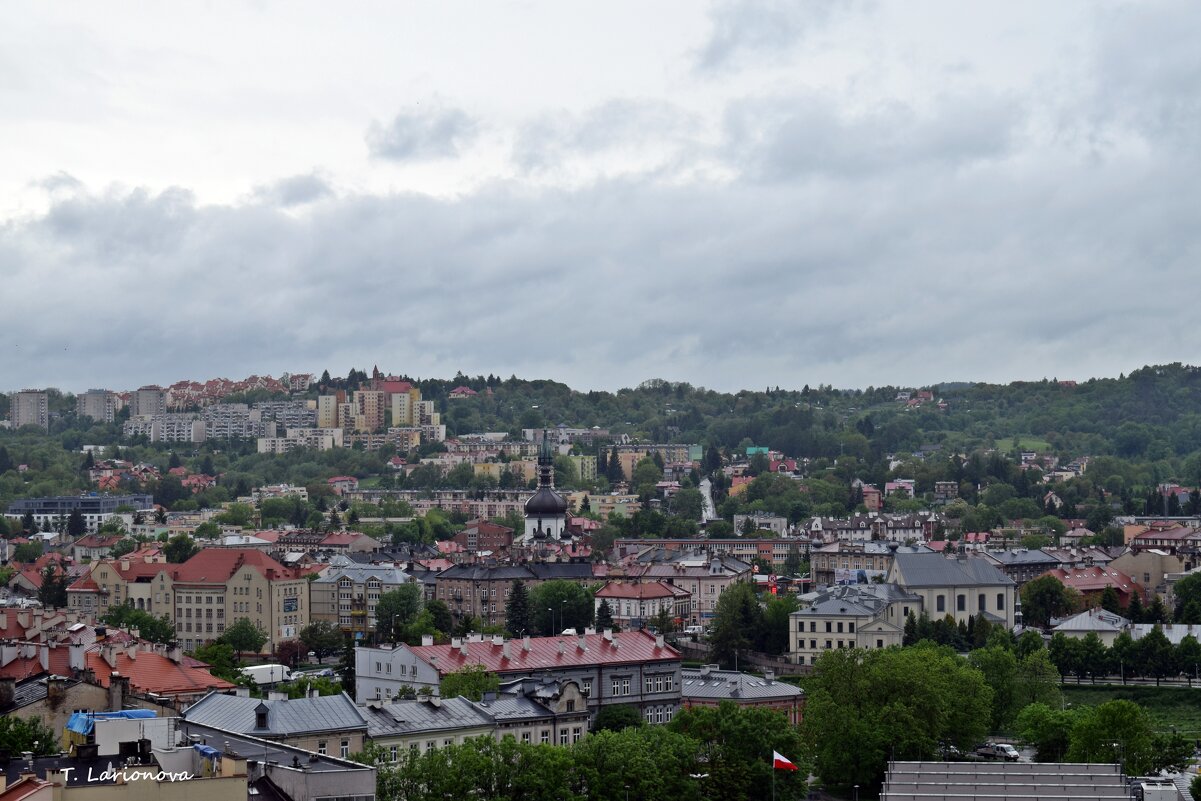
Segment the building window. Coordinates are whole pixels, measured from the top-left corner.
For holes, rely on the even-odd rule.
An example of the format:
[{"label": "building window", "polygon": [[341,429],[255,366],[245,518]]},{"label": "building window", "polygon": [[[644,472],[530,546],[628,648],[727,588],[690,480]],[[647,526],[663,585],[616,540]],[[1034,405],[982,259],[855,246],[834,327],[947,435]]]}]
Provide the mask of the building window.
[{"label": "building window", "polygon": [[575,699],[571,699],[566,702],[566,711],[570,713],[575,711]]},{"label": "building window", "polygon": [[347,739],[342,739],[340,745],[340,756],[345,759],[349,757],[350,751],[350,741]]},{"label": "building window", "polygon": [[997,610],[1000,611],[1005,609],[1005,593],[997,593]]},{"label": "building window", "polygon": [[550,731],[546,729],[542,729],[540,736],[540,744],[549,744],[550,740]]},{"label": "building window", "polygon": [[631,679],[628,677],[626,677],[621,680],[621,693],[623,696],[627,696],[631,694]]},{"label": "building window", "polygon": [[321,755],[327,755],[327,742],[323,740],[319,740],[317,746],[317,753]]},{"label": "building window", "polygon": [[843,633],[843,623],[844,622],[840,621],[837,624],[837,632],[839,633]]},{"label": "building window", "polygon": [[884,643],[882,639],[877,639],[876,642],[876,646],[878,649],[882,649],[884,647]]},{"label": "building window", "polygon": [[531,736],[529,731],[523,731],[522,734],[522,743],[529,744],[531,740]]},{"label": "building window", "polygon": [[831,621],[826,621],[825,624],[825,632],[828,633],[832,632],[832,625]]},{"label": "building window", "polygon": [[436,741],[426,741],[426,751],[428,752],[432,751],[436,749]]},{"label": "building window", "polygon": [[848,633],[855,633],[855,623],[853,622],[848,622]]},{"label": "building window", "polygon": [[569,731],[565,728],[560,731],[559,736],[559,745],[565,745],[569,744]]},{"label": "building window", "polygon": [[390,751],[391,762],[398,762],[398,745],[392,745]]},{"label": "building window", "polygon": [[966,596],[963,594],[958,594],[956,599],[956,603],[957,611],[966,611]]},{"label": "building window", "polygon": [[582,732],[581,727],[572,727],[572,743],[577,742],[581,738]]},{"label": "building window", "polygon": [[938,612],[945,612],[946,610],[945,595],[938,595],[936,599],[936,608]]},{"label": "building window", "polygon": [[644,692],[649,693],[654,692],[654,677],[650,675],[646,675],[644,679],[644,683],[645,687]]},{"label": "building window", "polygon": [[809,641],[810,645],[810,649],[812,650],[816,650],[817,648],[817,641],[815,640],[811,640]]},{"label": "building window", "polygon": [[581,692],[584,697],[591,697],[592,682],[590,678],[582,681],[582,685]]},{"label": "building window", "polygon": [[830,650],[832,647],[832,640],[827,639],[824,646],[826,650]]},{"label": "building window", "polygon": [[982,592],[978,597],[978,611],[982,612],[986,610],[986,597]]}]

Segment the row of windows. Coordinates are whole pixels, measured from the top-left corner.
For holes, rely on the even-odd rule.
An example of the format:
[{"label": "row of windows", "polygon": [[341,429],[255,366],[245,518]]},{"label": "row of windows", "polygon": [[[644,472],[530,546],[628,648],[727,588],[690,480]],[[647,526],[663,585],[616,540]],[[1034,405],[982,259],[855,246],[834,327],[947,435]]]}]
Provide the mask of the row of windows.
[{"label": "row of windows", "polygon": [[[177,608],[177,618],[181,616],[188,618],[193,617],[191,607],[185,608]],[[201,610],[197,608],[195,617],[200,618],[202,617],[212,619],[214,616],[214,609],[204,609],[205,614],[201,616]],[[225,610],[219,607],[216,611],[216,618],[223,619]]]},{"label": "row of windows", "polygon": [[658,706],[656,707],[649,707],[645,710],[644,717],[648,724],[656,724],[669,723],[673,716],[675,710],[671,707],[666,707]]},{"label": "row of windows", "polygon": [[[967,596],[961,593],[956,595],[956,610],[962,612],[967,610]],[[936,612],[946,612],[946,596],[939,593],[936,597]],[[996,598],[996,611],[1002,611],[1005,609],[1005,593],[997,593]],[[981,592],[977,597],[978,603],[978,611],[982,612],[986,611],[987,596]]]},{"label": "row of windows", "polygon": [[[835,648],[835,641],[837,649],[852,648],[856,647],[856,640],[832,640],[828,639],[824,641],[824,650],[830,650]],[[818,650],[818,640],[809,639],[809,650]],[[878,649],[884,648],[884,640],[877,638],[874,645]],[[802,648],[804,647],[804,640],[800,640],[797,645]]]},{"label": "row of windows", "polygon": [[[214,624],[210,622],[204,625],[203,630],[201,622],[197,621],[195,629],[196,633],[214,633]],[[189,620],[177,623],[177,631],[182,631],[190,633],[193,631],[192,625],[192,621]],[[224,630],[224,623],[216,623],[215,633],[222,633]]]}]

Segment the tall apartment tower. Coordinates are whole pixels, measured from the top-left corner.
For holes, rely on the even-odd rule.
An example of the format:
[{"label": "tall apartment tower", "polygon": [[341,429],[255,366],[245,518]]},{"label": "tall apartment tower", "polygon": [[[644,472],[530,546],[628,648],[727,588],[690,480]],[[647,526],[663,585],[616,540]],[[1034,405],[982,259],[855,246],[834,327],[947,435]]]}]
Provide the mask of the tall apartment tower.
[{"label": "tall apartment tower", "polygon": [[317,400],[317,415],[316,428],[336,428],[340,427],[340,422],[338,416],[338,405],[339,403],[337,395],[320,395]]},{"label": "tall apartment tower", "polygon": [[26,425],[33,425],[48,430],[48,396],[46,392],[35,390],[23,390],[12,395],[10,412],[13,428],[19,428]]},{"label": "tall apartment tower", "polygon": [[115,419],[117,408],[117,399],[115,393],[101,389],[92,389],[78,395],[76,399],[76,413],[78,417],[87,417],[100,422],[112,423]]},{"label": "tall apartment tower", "polygon": [[131,395],[131,416],[161,415],[166,413],[166,391],[157,385],[148,385],[140,388]]}]

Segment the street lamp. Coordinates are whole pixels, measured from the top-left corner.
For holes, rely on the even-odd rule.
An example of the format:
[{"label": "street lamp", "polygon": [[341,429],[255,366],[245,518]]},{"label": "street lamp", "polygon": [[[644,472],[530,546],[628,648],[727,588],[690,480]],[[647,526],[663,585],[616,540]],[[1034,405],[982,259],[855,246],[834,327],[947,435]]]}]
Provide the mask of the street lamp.
[{"label": "street lamp", "polygon": [[560,628],[565,628],[565,617],[563,613],[563,604],[565,603],[565,599],[561,599],[559,608],[559,612]]},{"label": "street lamp", "polygon": [[554,620],[554,612],[553,608],[549,607],[548,606],[547,610],[551,617],[551,630],[550,634],[553,636],[555,631]]}]

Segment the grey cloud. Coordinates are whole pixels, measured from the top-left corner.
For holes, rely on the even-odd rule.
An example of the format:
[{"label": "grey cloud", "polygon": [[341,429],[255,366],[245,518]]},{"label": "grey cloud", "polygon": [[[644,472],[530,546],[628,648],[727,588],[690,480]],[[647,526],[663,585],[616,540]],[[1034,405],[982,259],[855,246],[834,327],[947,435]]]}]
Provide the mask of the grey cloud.
[{"label": "grey cloud", "polygon": [[709,12],[712,28],[709,38],[696,54],[696,66],[702,70],[711,70],[731,65],[750,58],[772,58],[790,49],[814,30],[827,25],[834,16],[848,11],[860,4],[851,0],[811,0],[807,2],[790,2],[786,0],[718,0]]},{"label": "grey cloud", "polygon": [[399,161],[450,158],[458,155],[475,140],[479,129],[479,122],[461,109],[444,107],[435,101],[409,111],[400,111],[386,127],[374,121],[365,136],[371,157]]},{"label": "grey cloud", "polygon": [[256,187],[253,194],[256,199],[287,208],[306,204],[329,197],[333,194],[333,190],[325,178],[314,172],[285,178],[268,185]]},{"label": "grey cloud", "polygon": [[[452,202],[411,194],[331,197],[297,219],[263,203],[204,207],[181,191],[90,194],[54,201],[44,217],[0,227],[0,271],[26,319],[54,324],[25,326],[0,352],[0,374],[10,384],[131,386],[182,378],[371,365],[422,375],[452,375],[455,370],[556,378],[583,388],[628,386],[654,375],[722,388],[828,383],[850,387],[895,382],[1114,374],[1151,361],[1194,360],[1197,340],[1185,316],[1162,316],[1160,288],[1193,282],[1201,243],[1191,212],[1201,203],[1197,172],[1165,159],[1139,166],[1058,162],[1019,175],[991,161],[967,171],[934,159],[912,170],[851,172],[838,181],[783,180],[667,185],[645,178],[598,182],[582,190],[533,192],[523,185],[495,185]],[[1109,337],[1093,320],[1157,319],[1157,338]]]},{"label": "grey cloud", "polygon": [[1019,103],[1007,98],[979,94],[939,98],[930,111],[919,111],[899,102],[884,104],[863,113],[847,114],[832,99],[811,95],[765,98],[733,104],[726,116],[727,158],[761,180],[788,180],[811,176],[852,177],[927,168],[934,162],[956,167],[977,162],[1002,159],[1009,155],[1025,124],[1027,112]]}]

